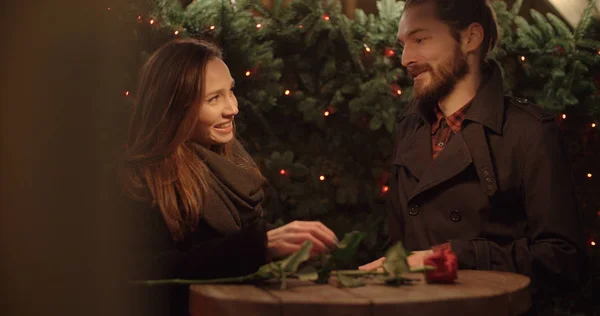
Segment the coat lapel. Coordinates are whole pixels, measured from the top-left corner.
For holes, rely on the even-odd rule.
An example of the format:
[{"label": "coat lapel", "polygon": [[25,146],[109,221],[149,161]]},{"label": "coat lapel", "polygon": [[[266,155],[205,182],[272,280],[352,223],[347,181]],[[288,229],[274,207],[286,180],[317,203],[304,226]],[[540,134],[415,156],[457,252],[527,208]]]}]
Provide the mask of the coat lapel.
[{"label": "coat lapel", "polygon": [[[452,178],[467,168],[472,163],[472,159],[461,133],[453,136],[446,146],[437,157],[425,170],[419,180],[419,182],[409,199],[411,200],[418,195]],[[431,135],[429,134],[426,140],[429,147],[431,147]],[[429,154],[429,161],[431,161],[431,154]]]},{"label": "coat lapel", "polygon": [[405,166],[416,179],[420,179],[427,168],[428,168],[432,161],[431,137],[430,130],[430,126],[426,124],[420,124],[411,140],[406,143],[406,145],[401,148],[396,155],[395,160],[395,164]]}]

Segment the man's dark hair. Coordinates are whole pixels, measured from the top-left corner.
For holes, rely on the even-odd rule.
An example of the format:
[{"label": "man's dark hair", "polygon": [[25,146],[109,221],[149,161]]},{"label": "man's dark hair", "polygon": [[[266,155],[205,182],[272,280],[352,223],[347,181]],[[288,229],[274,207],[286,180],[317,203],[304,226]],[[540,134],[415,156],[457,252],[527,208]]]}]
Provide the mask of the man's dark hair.
[{"label": "man's dark hair", "polygon": [[490,5],[488,0],[406,0],[404,10],[414,6],[428,3],[432,3],[436,9],[437,17],[443,22],[449,26],[451,33],[457,41],[460,41],[460,31],[464,30],[472,23],[478,23],[483,27],[484,33],[484,37],[480,49],[482,62],[485,60],[487,53],[493,49],[498,41],[499,37],[495,14]]}]

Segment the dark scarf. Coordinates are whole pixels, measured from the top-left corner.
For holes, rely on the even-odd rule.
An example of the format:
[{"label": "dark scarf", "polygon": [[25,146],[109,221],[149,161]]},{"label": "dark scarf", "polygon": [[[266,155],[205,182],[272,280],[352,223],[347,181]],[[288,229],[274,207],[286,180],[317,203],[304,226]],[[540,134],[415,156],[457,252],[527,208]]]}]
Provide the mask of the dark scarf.
[{"label": "dark scarf", "polygon": [[[208,187],[205,206],[202,212],[202,218],[211,227],[224,234],[231,234],[239,231],[242,227],[243,219],[254,218],[262,216],[261,204],[264,197],[263,186],[267,180],[252,168],[257,168],[253,160],[240,143],[235,141],[233,145],[233,162],[205,147],[194,143],[189,143],[191,147],[205,163],[209,171],[209,176],[207,180]],[[252,165],[248,166],[239,165],[243,162]]]}]

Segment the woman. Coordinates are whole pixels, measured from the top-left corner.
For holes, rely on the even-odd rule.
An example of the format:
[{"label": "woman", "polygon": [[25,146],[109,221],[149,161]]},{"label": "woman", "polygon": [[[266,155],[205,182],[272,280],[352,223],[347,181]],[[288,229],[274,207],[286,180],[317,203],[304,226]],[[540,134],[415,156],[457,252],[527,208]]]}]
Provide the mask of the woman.
[{"label": "woman", "polygon": [[[152,55],[143,67],[130,129],[124,169],[124,186],[126,194],[137,202],[133,210],[134,219],[138,222],[135,234],[137,244],[133,245],[137,262],[135,267],[137,279],[180,278],[214,278],[250,274],[269,261],[288,255],[299,249],[304,241],[309,240],[313,243],[313,254],[323,252],[337,243],[336,234],[319,222],[294,222],[272,230],[262,219],[261,204],[263,197],[262,186],[265,182],[256,165],[235,137],[235,117],[238,112],[238,104],[233,92],[234,82],[218,48],[207,42],[195,39],[178,39],[165,44]],[[187,289],[179,286],[169,304],[181,313],[187,305]]]}]

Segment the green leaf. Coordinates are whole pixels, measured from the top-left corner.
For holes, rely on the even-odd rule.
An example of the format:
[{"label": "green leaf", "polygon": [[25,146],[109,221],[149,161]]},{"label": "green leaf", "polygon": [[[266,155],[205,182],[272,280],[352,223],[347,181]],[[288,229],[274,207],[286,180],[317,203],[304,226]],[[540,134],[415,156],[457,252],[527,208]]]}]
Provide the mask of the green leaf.
[{"label": "green leaf", "polygon": [[523,0],[517,0],[513,5],[513,7],[511,8],[511,12],[515,17],[518,14],[522,6],[523,2]]},{"label": "green leaf", "polygon": [[285,151],[282,157],[282,160],[283,162],[291,164],[293,161],[294,157],[294,153],[290,151]]},{"label": "green leaf", "polygon": [[363,25],[365,25],[367,21],[367,17],[363,10],[359,9],[355,10],[355,20],[358,24]]},{"label": "green leaf", "polygon": [[538,27],[542,32],[545,38],[549,40],[550,39],[551,39],[555,36],[555,32],[552,26],[542,14],[534,9],[530,9],[530,13],[533,19],[536,23]]},{"label": "green leaf", "polygon": [[578,39],[576,43],[577,46],[594,50],[600,49],[600,41],[596,40],[588,39]]},{"label": "green leaf", "polygon": [[383,123],[382,119],[380,115],[375,115],[371,120],[369,126],[370,129],[374,131],[380,129],[383,124]]},{"label": "green leaf", "polygon": [[297,273],[296,274],[298,278],[299,279],[303,281],[316,281],[318,278],[318,273],[315,267],[311,266],[308,266],[302,269]]},{"label": "green leaf", "polygon": [[338,246],[332,253],[332,255],[336,261],[346,262],[352,259],[357,250],[360,243],[364,237],[364,233],[356,231],[352,231],[354,232],[347,233],[338,245]]},{"label": "green leaf", "polygon": [[593,14],[595,7],[595,1],[597,0],[590,0],[588,5],[584,11],[580,20],[574,32],[574,36],[576,40],[583,38],[587,30],[591,24],[592,22]]},{"label": "green leaf", "polygon": [[411,267],[409,272],[414,273],[424,273],[424,272],[436,270],[436,267],[427,265],[424,265],[424,266],[412,268]]},{"label": "green leaf", "polygon": [[354,256],[362,239],[364,238],[364,233],[354,231],[349,233],[345,234],[344,238],[340,241],[336,249],[333,250],[332,253],[323,257],[323,262],[318,271],[319,278],[316,282],[320,284],[324,284],[328,282],[331,271],[335,269],[339,266],[351,260]]},{"label": "green leaf", "polygon": [[310,258],[310,252],[312,248],[312,242],[308,241],[305,241],[302,246],[301,249],[281,261],[281,266],[283,271],[287,273],[294,273],[297,271],[300,264],[306,261]]},{"label": "green leaf", "polygon": [[385,122],[385,126],[386,130],[390,133],[392,133],[394,130],[396,119],[394,116],[390,115],[390,116],[386,118]]},{"label": "green leaf", "polygon": [[559,18],[555,15],[551,13],[546,13],[546,16],[557,32],[559,36],[564,38],[567,39],[571,39],[573,36],[573,34],[568,26]]},{"label": "green leaf", "polygon": [[358,287],[363,286],[365,285],[363,281],[359,278],[346,275],[345,274],[337,273],[337,278],[342,286],[343,287]]},{"label": "green leaf", "polygon": [[407,260],[408,255],[401,242],[398,242],[391,247],[387,250],[385,255],[386,259],[384,263],[384,269],[394,277],[400,277],[403,273],[410,272],[410,269]]}]

